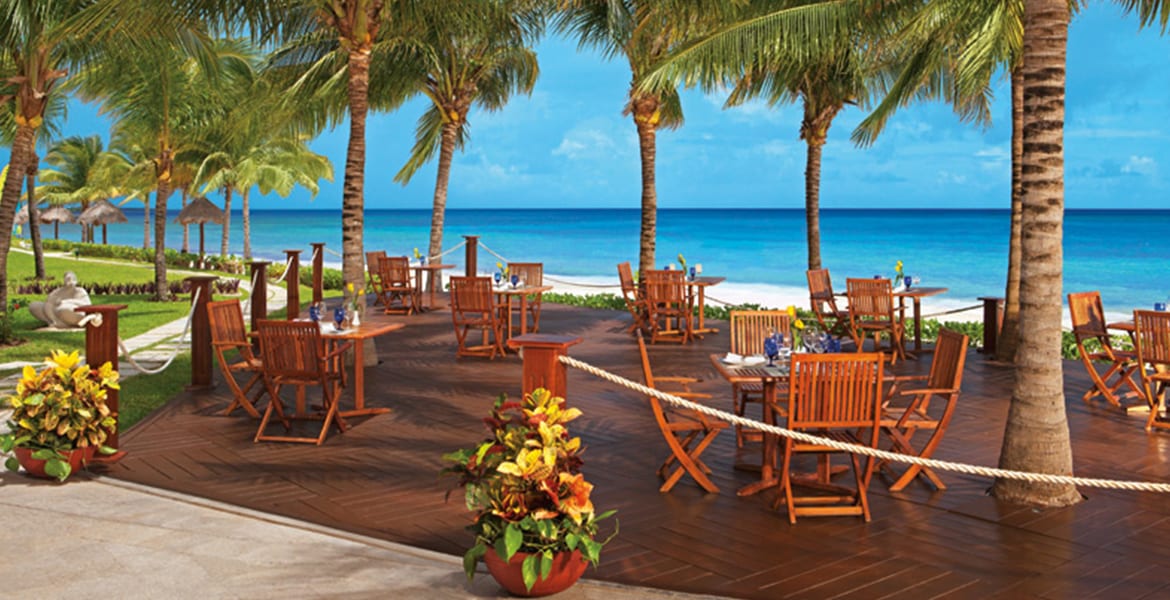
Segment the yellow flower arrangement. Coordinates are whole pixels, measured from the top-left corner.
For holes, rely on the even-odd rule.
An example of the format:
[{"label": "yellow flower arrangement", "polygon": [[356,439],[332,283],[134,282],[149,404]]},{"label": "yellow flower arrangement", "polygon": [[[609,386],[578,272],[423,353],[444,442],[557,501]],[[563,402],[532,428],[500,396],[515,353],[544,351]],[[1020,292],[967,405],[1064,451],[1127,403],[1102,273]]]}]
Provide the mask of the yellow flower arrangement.
[{"label": "yellow flower arrangement", "polygon": [[598,523],[615,512],[596,514],[590,495],[593,488],[579,471],[582,464],[580,438],[570,437],[565,425],[582,415],[578,409],[564,407],[565,400],[542,388],[529,393],[522,402],[510,402],[501,394],[486,420],[491,436],[476,447],[457,451],[444,456],[444,460],[455,463],[443,472],[459,476],[468,509],[475,514],[474,523],[467,528],[476,535],[476,544],[464,555],[464,565],[469,578],[473,576],[476,565],[488,551],[494,551],[505,562],[518,552],[527,553],[522,570],[529,591],[540,576],[547,575],[557,553],[579,550],[584,558],[596,564],[605,541],[597,541]]}]

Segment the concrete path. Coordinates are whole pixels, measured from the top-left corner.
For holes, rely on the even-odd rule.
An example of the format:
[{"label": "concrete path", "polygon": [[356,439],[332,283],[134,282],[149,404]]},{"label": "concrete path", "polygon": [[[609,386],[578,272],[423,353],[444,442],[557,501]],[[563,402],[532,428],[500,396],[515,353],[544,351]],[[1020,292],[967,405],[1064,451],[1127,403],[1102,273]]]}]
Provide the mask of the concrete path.
[{"label": "concrete path", "polygon": [[[5,515],[5,542],[0,545],[0,580],[4,581],[4,596],[15,598],[69,599],[94,596],[112,598],[427,598],[485,598],[508,597],[484,571],[468,584],[459,558],[368,538],[218,503],[81,473],[65,484],[32,479],[21,474],[5,473],[1,476],[0,509]],[[557,598],[618,600],[699,597],[585,580]]]}]

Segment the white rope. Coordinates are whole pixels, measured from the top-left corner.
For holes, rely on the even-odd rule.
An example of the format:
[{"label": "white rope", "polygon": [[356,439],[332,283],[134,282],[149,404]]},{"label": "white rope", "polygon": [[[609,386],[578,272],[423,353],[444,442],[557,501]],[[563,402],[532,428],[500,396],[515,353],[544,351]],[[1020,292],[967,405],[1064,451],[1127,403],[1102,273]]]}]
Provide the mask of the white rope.
[{"label": "white rope", "polygon": [[620,284],[616,285],[612,284],[594,284],[578,283],[560,279],[546,275],[544,275],[542,279],[565,285],[570,285],[575,287],[605,289],[619,289],[621,288]]},{"label": "white rope", "polygon": [[294,257],[290,256],[286,260],[285,269],[280,278],[272,283],[280,283],[284,281],[290,270],[291,264]]},{"label": "white rope", "polygon": [[616,384],[682,407],[702,413],[730,423],[810,444],[821,445],[848,452],[891,461],[991,478],[1015,479],[1052,484],[1072,484],[1076,486],[1170,493],[1170,483],[1160,483],[1104,479],[1026,472],[964,464],[925,458],[882,450],[860,445],[845,443],[776,426],[738,416],[647,387],[568,356],[558,356],[561,363],[584,371]]},{"label": "white rope", "polygon": [[454,246],[447,250],[442,252],[437,255],[428,258],[428,262],[440,259],[449,254],[465,246],[466,246],[466,241],[463,241]]},{"label": "white rope", "polygon": [[960,313],[967,312],[978,309],[983,309],[983,304],[967,307],[959,308],[946,311],[942,311],[930,314],[920,315],[923,319]]},{"label": "white rope", "polygon": [[506,258],[487,247],[482,241],[477,244],[482,249],[492,255],[499,260],[505,263],[512,262]]},{"label": "white rope", "polygon": [[252,279],[250,284],[251,286],[248,297],[246,300],[242,309],[242,313],[246,315],[250,314],[252,299],[254,295],[258,280],[262,272],[261,270],[256,270],[253,274]]},{"label": "white rope", "polygon": [[344,258],[343,254],[337,252],[327,247],[322,247],[325,251],[339,258]]},{"label": "white rope", "polygon": [[190,330],[194,312],[198,303],[202,288],[196,288],[195,292],[192,297],[191,306],[183,329],[169,357],[159,366],[152,369],[143,366],[134,359],[121,337],[118,338],[118,344],[124,359],[132,366],[141,373],[151,375],[163,372],[170,366],[184,345],[188,345],[189,341],[185,339]]}]

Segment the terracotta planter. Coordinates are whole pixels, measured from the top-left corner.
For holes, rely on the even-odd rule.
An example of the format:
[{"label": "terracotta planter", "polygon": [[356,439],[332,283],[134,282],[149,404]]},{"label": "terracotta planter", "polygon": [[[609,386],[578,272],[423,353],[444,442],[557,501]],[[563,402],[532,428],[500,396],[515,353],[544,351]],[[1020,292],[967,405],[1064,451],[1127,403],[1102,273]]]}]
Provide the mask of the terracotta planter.
[{"label": "terracotta planter", "polygon": [[[13,451],[20,464],[28,475],[39,478],[56,479],[56,477],[46,474],[45,469],[45,461],[32,458],[35,449],[20,447],[16,447]],[[92,459],[97,449],[92,447],[77,449],[63,452],[74,474],[80,470],[84,464]]]},{"label": "terracotta planter", "polygon": [[568,589],[582,576],[588,564],[579,551],[561,552],[554,556],[553,565],[546,579],[538,579],[530,591],[524,585],[521,566],[528,553],[518,552],[506,563],[495,553],[494,549],[489,549],[483,558],[488,570],[498,583],[510,593],[517,596],[532,597],[551,595]]}]

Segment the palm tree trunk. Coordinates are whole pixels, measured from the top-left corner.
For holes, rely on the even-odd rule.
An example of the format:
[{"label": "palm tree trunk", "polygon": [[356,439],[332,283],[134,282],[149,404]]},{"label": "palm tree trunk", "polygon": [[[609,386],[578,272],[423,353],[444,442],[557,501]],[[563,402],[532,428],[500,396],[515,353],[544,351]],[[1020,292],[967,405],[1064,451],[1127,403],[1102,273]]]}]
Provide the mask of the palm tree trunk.
[{"label": "palm tree trunk", "polygon": [[[1019,345],[1016,356],[1016,379],[999,463],[1001,467],[1055,474],[1072,474],[1072,457],[1064,398],[1061,351],[1062,300],[1061,295],[1064,186],[1063,129],[1067,39],[1070,10],[1067,0],[1026,0],[1023,57],[1024,90],[1022,194],[1022,246],[1019,327]],[[1001,500],[1047,506],[1067,506],[1082,500],[1074,486],[998,479],[993,486],[993,494]]]},{"label": "palm tree trunk", "polygon": [[[183,229],[181,253],[189,253],[190,247],[189,224],[185,223],[181,225]],[[181,190],[181,208],[186,208],[189,196],[189,188],[185,185]]]},{"label": "palm tree trunk", "polygon": [[342,221],[343,275],[347,284],[353,284],[355,289],[364,288],[363,230],[364,226],[364,172],[366,148],[366,122],[369,108],[368,103],[370,49],[354,49],[349,52],[348,59],[349,74],[348,92],[350,127],[343,187]]},{"label": "palm tree trunk", "polygon": [[445,209],[447,200],[450,171],[456,141],[460,124],[455,122],[445,122],[442,128],[440,150],[433,202],[432,219],[427,258],[439,255],[442,251],[442,243]]},{"label": "palm tree trunk", "polygon": [[224,219],[222,227],[221,248],[221,258],[226,258],[228,254],[229,246],[231,212],[232,192],[232,186],[229,185],[224,188],[225,199],[224,208]]},{"label": "palm tree trunk", "polygon": [[638,135],[641,163],[641,178],[642,182],[639,260],[639,271],[644,272],[655,268],[657,203],[655,174],[657,113],[659,106],[657,98],[649,97],[635,98],[633,114]]},{"label": "palm tree trunk", "polygon": [[807,146],[807,157],[805,178],[806,188],[806,214],[808,258],[808,270],[821,269],[822,262],[820,248],[819,197],[819,189],[821,169],[821,160],[824,140],[806,140]]},{"label": "palm tree trunk", "polygon": [[155,300],[169,300],[170,294],[167,279],[165,256],[165,234],[167,203],[172,190],[170,179],[173,165],[170,150],[165,148],[160,154],[158,171],[159,173],[156,192],[154,233],[155,237]]},{"label": "palm tree trunk", "polygon": [[1022,203],[1021,176],[1023,144],[1023,77],[1021,68],[1017,66],[1011,73],[1012,111],[1011,170],[1011,216],[1009,246],[1009,261],[1005,289],[1005,303],[1002,327],[997,338],[996,359],[1008,362],[1013,361],[1019,342],[1019,302],[1021,255],[1021,223]]},{"label": "palm tree trunk", "polygon": [[46,279],[43,244],[39,224],[39,213],[36,209],[37,199],[35,193],[35,179],[39,161],[35,149],[35,137],[30,151],[28,163],[25,168],[26,178],[26,192],[29,210],[30,236],[33,248],[34,258],[34,277],[38,280]]},{"label": "palm tree trunk", "polygon": [[26,125],[18,124],[12,146],[9,165],[9,175],[5,180],[2,192],[0,192],[0,312],[7,312],[8,303],[7,261],[11,242],[13,222],[24,179],[19,174],[23,172],[33,145],[35,129]]},{"label": "palm tree trunk", "polygon": [[250,261],[252,257],[250,239],[250,205],[249,196],[250,188],[246,187],[241,191],[242,203],[242,220],[243,242],[243,256],[245,261]]},{"label": "palm tree trunk", "polygon": [[144,216],[143,220],[144,230],[144,235],[143,248],[147,250],[150,246],[150,209],[149,196],[147,196],[143,199],[144,205]]}]

